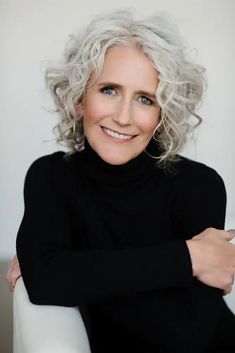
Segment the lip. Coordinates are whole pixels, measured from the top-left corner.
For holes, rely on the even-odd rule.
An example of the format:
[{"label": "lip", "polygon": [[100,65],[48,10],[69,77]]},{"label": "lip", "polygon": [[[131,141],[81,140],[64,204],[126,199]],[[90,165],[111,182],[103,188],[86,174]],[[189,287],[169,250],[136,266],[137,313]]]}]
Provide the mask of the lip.
[{"label": "lip", "polygon": [[123,139],[119,139],[112,136],[108,134],[107,134],[105,130],[109,130],[120,135],[128,136],[132,137],[131,138],[124,141],[129,141],[133,139],[133,138],[137,136],[137,134],[129,134],[115,130],[104,126],[101,126],[102,131],[106,134],[104,135],[110,136],[108,137],[114,138],[118,140],[122,140]]}]

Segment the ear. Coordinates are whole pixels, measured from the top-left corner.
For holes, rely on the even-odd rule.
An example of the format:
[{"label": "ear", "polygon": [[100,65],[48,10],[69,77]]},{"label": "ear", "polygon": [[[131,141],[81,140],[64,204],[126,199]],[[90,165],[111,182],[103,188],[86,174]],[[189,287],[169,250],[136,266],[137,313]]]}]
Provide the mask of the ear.
[{"label": "ear", "polygon": [[75,108],[77,115],[77,117],[81,117],[83,114],[83,108],[82,103],[80,103],[76,105]]}]

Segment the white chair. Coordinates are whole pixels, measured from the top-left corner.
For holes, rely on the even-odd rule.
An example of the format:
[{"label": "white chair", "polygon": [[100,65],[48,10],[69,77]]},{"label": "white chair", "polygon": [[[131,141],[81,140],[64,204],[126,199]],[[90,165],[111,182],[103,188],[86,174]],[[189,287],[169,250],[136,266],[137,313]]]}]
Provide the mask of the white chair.
[{"label": "white chair", "polygon": [[77,307],[67,307],[39,305],[35,305],[30,302],[21,276],[17,281],[13,297],[13,316],[14,328],[13,353],[91,353],[86,330],[81,315]]}]

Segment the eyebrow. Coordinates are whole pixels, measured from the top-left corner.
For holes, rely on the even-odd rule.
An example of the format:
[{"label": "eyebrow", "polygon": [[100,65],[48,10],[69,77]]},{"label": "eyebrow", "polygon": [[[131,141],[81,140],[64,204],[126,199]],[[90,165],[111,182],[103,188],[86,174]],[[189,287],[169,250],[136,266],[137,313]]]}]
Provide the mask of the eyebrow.
[{"label": "eyebrow", "polygon": [[[113,82],[107,81],[106,82],[102,82],[98,84],[98,87],[111,86],[116,87],[120,89],[124,86],[121,85]],[[134,93],[142,95],[145,96],[147,96],[153,99],[154,100],[156,100],[156,95],[153,93],[148,92],[143,90],[139,90]]]}]

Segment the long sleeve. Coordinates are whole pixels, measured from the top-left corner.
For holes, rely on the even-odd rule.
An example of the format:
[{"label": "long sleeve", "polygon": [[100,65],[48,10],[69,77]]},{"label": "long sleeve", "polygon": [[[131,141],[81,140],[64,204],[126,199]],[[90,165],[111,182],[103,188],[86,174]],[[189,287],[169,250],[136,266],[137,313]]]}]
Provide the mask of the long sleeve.
[{"label": "long sleeve", "polygon": [[226,205],[226,192],[223,180],[214,170],[202,164],[190,164],[175,178],[174,193],[174,199],[172,209],[172,218],[173,226],[177,235],[177,238],[191,238],[207,228],[212,227],[220,229],[224,228]]},{"label": "long sleeve", "polygon": [[[186,167],[175,181],[175,198],[172,209],[173,227],[175,230],[177,238],[184,238],[188,239],[198,234],[208,227],[212,227],[220,229],[224,229],[226,205],[226,193],[224,183],[221,177],[212,169],[201,164],[193,164]],[[182,320],[180,325],[178,320],[173,320],[172,324],[176,331],[179,342],[183,342],[185,346],[185,352],[202,352],[206,348],[212,337],[219,318],[222,300],[222,291],[218,289],[206,285],[194,278],[193,286],[185,290],[182,296],[184,298],[185,310],[182,309],[182,316],[186,316],[185,309],[189,315],[190,319],[187,328],[183,326],[184,321]]]},{"label": "long sleeve", "polygon": [[[23,278],[31,301],[37,304],[49,304],[69,306],[74,306],[84,303],[92,303],[115,298],[123,298],[135,296],[141,293],[162,289],[189,286],[192,282],[192,273],[190,257],[186,244],[183,240],[174,240],[165,244],[153,247],[111,250],[81,249],[74,249],[72,239],[72,209],[75,204],[71,200],[76,189],[72,187],[76,182],[76,178],[72,177],[66,164],[61,162],[62,157],[59,153],[53,156],[43,157],[32,164],[26,176],[24,192],[25,210],[22,222],[17,237],[17,253],[22,271]],[[164,271],[161,270],[164,262]]]},{"label": "long sleeve", "polygon": [[[105,305],[99,310],[139,337],[141,337],[152,344],[153,350],[170,353],[200,353],[205,351],[213,337],[219,319],[220,311],[222,307],[222,291],[208,286],[194,279],[191,286],[183,288],[171,288],[167,290],[157,290],[151,293],[145,293],[134,300],[118,303],[114,305]],[[223,228],[224,224],[226,201],[226,194],[223,179],[213,170],[200,164],[186,161],[181,171],[170,179],[172,200],[171,209],[172,226],[175,238],[188,239],[209,227]],[[162,260],[161,269],[168,276],[175,276],[175,269],[173,265],[171,274],[165,272],[168,258]]]}]

